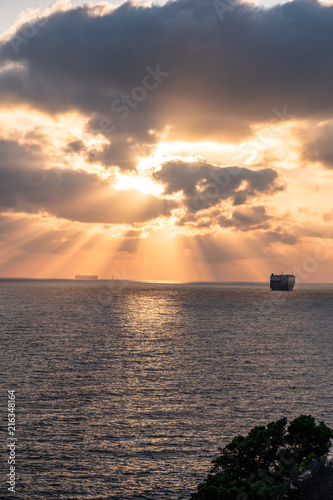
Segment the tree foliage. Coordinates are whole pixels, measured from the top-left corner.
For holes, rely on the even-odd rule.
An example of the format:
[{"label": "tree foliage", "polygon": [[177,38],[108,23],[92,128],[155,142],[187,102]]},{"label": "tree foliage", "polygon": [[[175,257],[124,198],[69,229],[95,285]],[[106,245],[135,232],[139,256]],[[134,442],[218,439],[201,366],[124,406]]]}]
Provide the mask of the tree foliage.
[{"label": "tree foliage", "polygon": [[[199,484],[197,492],[192,494],[191,500],[247,500],[294,499],[303,498],[296,495],[304,488],[305,482],[309,485],[315,476],[314,464],[317,464],[316,474],[321,473],[323,477],[330,476],[332,469],[331,464],[326,459],[333,436],[333,430],[321,422],[317,425],[312,415],[300,415],[288,424],[287,419],[283,418],[267,425],[254,427],[247,436],[237,436],[227,445],[220,449],[221,455],[213,461],[213,468],[203,483]],[[326,497],[322,495],[321,500],[332,500],[328,493]],[[327,488],[331,487],[328,480]]]}]

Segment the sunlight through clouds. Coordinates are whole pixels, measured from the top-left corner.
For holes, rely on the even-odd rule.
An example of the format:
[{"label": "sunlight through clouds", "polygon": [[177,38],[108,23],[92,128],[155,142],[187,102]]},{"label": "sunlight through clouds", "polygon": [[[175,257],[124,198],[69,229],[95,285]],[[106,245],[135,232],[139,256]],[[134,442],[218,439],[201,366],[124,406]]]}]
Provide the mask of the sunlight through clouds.
[{"label": "sunlight through clouds", "polygon": [[[43,263],[38,276],[56,275],[71,276],[75,257],[84,266],[107,277],[113,263],[129,266],[131,274],[139,279],[229,279],[253,273],[264,278],[273,262],[287,260],[288,267],[317,247],[319,239],[331,239],[332,139],[332,90],[329,84],[331,31],[326,20],[333,18],[333,9],[314,2],[292,2],[260,10],[250,4],[234,4],[222,17],[208,2],[177,0],[172,2],[124,4],[65,2],[28,5],[0,42],[0,90],[1,268],[6,275],[17,268],[22,276],[33,271],[38,260]],[[243,37],[236,37],[241,23]]]}]

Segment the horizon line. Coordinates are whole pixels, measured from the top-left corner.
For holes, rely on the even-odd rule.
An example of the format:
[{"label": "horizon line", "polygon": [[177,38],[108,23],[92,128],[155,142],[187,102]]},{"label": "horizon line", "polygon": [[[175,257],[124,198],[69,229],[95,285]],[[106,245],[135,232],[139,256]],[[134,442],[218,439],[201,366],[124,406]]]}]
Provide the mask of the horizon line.
[{"label": "horizon line", "polygon": [[[222,281],[200,280],[190,281],[168,280],[153,280],[149,279],[145,280],[125,279],[111,278],[99,278],[95,280],[78,280],[74,278],[54,278],[18,277],[11,276],[9,277],[4,276],[0,276],[0,280],[29,280],[48,281],[52,280],[61,281],[76,281],[74,282],[86,281],[93,282],[93,283],[105,281],[125,281],[134,283],[138,283],[175,284],[206,284],[210,283],[215,284],[233,283],[238,284],[238,283],[259,284],[265,284],[269,283],[269,280],[265,281],[248,281],[232,280]],[[333,284],[333,282],[296,282],[294,286],[301,285],[328,285]]]}]

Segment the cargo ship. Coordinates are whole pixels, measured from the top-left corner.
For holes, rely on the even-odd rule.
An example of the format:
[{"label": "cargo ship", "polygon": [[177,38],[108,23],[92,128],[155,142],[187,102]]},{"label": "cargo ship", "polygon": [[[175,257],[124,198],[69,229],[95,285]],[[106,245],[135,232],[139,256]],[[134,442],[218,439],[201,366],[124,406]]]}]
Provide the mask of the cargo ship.
[{"label": "cargo ship", "polygon": [[272,290],[289,291],[293,290],[295,282],[295,277],[296,276],[287,274],[275,275],[273,272],[270,277],[270,287]]},{"label": "cargo ship", "polygon": [[78,280],[97,280],[98,278],[98,276],[94,275],[75,275],[75,279]]}]

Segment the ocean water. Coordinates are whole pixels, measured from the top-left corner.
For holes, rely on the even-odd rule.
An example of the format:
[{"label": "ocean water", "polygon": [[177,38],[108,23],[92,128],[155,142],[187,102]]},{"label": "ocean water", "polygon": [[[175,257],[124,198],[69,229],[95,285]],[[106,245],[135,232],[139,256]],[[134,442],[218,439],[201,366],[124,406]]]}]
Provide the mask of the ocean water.
[{"label": "ocean water", "polygon": [[[186,500],[206,475],[219,448],[238,434],[247,433],[254,425],[267,423],[283,416],[293,418],[302,413],[309,414],[333,427],[333,358],[332,353],[333,285],[303,285],[290,292],[272,292],[264,284],[162,284],[113,281],[82,282],[53,280],[0,280],[1,384],[1,497],[37,500],[52,499]],[[7,490],[7,390],[16,390],[16,494],[11,497]]]}]

